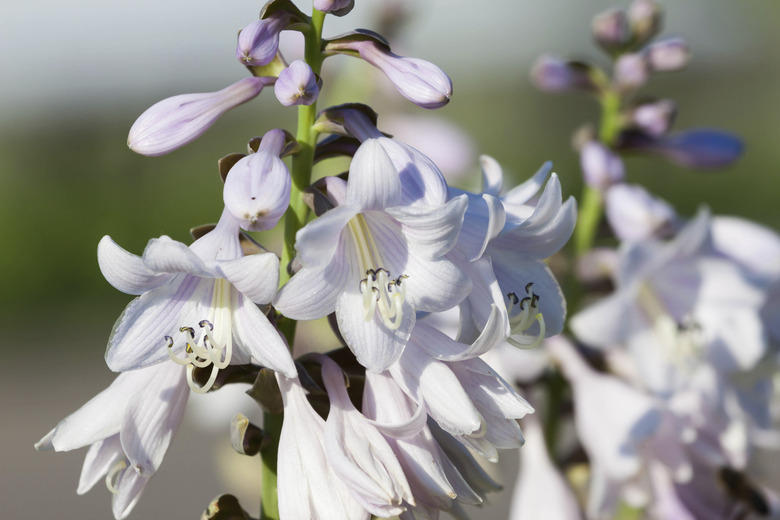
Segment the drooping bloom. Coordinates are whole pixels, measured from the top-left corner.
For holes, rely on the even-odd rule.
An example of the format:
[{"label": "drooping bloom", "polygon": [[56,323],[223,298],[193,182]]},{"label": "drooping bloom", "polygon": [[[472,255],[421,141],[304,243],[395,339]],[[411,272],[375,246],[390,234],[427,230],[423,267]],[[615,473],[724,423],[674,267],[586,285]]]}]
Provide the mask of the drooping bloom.
[{"label": "drooping bloom", "polygon": [[137,153],[148,156],[159,156],[170,152],[195,140],[209,128],[227,111],[256,97],[266,85],[273,84],[276,78],[270,77],[250,77],[241,80],[219,91],[207,93],[185,94],[165,99],[155,104],[144,112],[135,122],[131,128],[128,137],[128,146]]},{"label": "drooping bloom", "polygon": [[[211,387],[219,370],[232,363],[242,364],[254,361],[283,374],[296,374],[295,367],[284,340],[254,303],[268,303],[274,295],[278,282],[278,259],[271,253],[243,256],[238,233],[238,222],[225,210],[215,228],[188,247],[165,236],[150,241],[141,257],[130,254],[105,236],[101,241],[98,250],[99,267],[110,284],[123,292],[141,295],[130,303],[117,321],[108,343],[106,361],[113,371],[123,371],[146,367],[169,359],[187,366],[187,375],[193,390],[203,392]],[[193,367],[212,368],[209,380],[202,389],[192,382]]]},{"label": "drooping bloom", "polygon": [[166,363],[134,371],[122,372],[111,385],[57,425],[54,429],[36,444],[36,449],[66,451],[90,446],[85,459],[77,492],[83,495],[105,476],[108,488],[113,493],[112,508],[116,520],[127,517],[137,502],[148,480],[157,470],[172,439],[179,427],[189,392],[183,368],[171,363]]},{"label": "drooping bloom", "polygon": [[[360,146],[351,164],[349,180],[338,205],[303,228],[296,237],[296,249],[302,267],[274,298],[274,306],[284,315],[294,319],[317,319],[335,311],[342,337],[361,363],[370,371],[383,371],[399,358],[414,324],[416,311],[441,311],[452,307],[464,298],[470,288],[469,280],[445,255],[455,245],[466,205],[465,197],[458,197],[438,206],[404,203],[401,175],[379,142],[371,138]],[[413,199],[424,199],[424,184],[414,172],[405,171],[410,180],[405,187]]]},{"label": "drooping bloom", "polygon": [[241,228],[250,231],[263,231],[273,228],[285,212],[289,204],[291,185],[291,178],[286,166],[280,158],[285,144],[285,135],[282,130],[274,129],[264,135],[256,152],[237,161],[230,170],[225,180],[223,195],[226,210],[240,223]]},{"label": "drooping bloom", "polygon": [[285,106],[304,105],[311,105],[316,101],[319,94],[319,87],[316,76],[309,65],[304,60],[295,60],[286,68],[279,73],[278,79],[274,86],[274,91],[277,98],[281,104]]}]

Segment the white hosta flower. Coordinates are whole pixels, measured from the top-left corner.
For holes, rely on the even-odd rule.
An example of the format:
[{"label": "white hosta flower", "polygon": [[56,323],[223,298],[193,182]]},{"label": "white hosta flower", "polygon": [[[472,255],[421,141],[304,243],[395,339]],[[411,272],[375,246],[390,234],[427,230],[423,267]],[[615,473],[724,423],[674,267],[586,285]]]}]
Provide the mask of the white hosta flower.
[{"label": "white hosta flower", "polygon": [[43,450],[68,451],[90,445],[86,456],[77,492],[81,494],[85,493],[104,477],[108,488],[113,493],[112,506],[115,518],[120,519],[127,517],[137,502],[148,480],[158,469],[170,443],[180,424],[189,393],[184,369],[174,364],[167,363],[120,374],[111,385],[57,425],[54,429],[36,444],[36,449]]},{"label": "white hosta flower", "polygon": [[284,420],[279,440],[278,461],[278,488],[279,510],[281,520],[309,519],[314,520],[367,520],[371,515],[353,497],[346,485],[335,475],[328,460],[325,442],[325,421],[311,408],[298,378],[288,378],[277,372],[277,378],[284,404]]},{"label": "white hosta flower", "polygon": [[487,318],[487,311],[492,303],[506,309],[509,341],[514,345],[525,348],[537,346],[544,337],[556,334],[562,330],[566,309],[564,299],[557,281],[543,260],[560,250],[570,237],[576,221],[576,202],[571,198],[562,203],[560,184],[556,175],[552,174],[536,204],[531,206],[529,202],[544,185],[551,167],[548,162],[528,181],[503,194],[503,172],[496,161],[487,156],[482,156],[484,194],[468,194],[469,205],[456,249],[470,262],[461,261],[457,264],[468,272],[474,283],[474,288],[462,306],[464,326],[473,320],[479,328],[483,327]]},{"label": "white hosta flower", "polygon": [[[239,241],[237,221],[225,210],[216,228],[188,246],[164,236],[150,241],[141,257],[130,254],[107,237],[102,238],[98,248],[98,259],[102,273],[113,286],[126,293],[141,295],[130,303],[117,321],[109,339],[106,360],[112,371],[123,371],[146,367],[169,359],[187,366],[187,376],[194,391],[205,392],[212,386],[219,370],[230,364],[243,364],[254,361],[274,370],[290,375],[297,373],[284,340],[254,303],[268,303],[274,295],[278,282],[278,260],[274,254],[243,255]],[[202,388],[192,381],[193,367],[212,368],[208,382]]]},{"label": "white hosta flower", "polygon": [[369,139],[358,149],[351,166],[344,202],[305,226],[296,236],[296,249],[302,267],[277,294],[273,305],[285,316],[300,320],[316,319],[335,312],[342,336],[361,364],[371,371],[382,372],[400,357],[414,324],[416,311],[441,311],[452,307],[464,298],[470,289],[469,279],[445,256],[456,241],[466,204],[465,198],[459,197],[437,206],[403,205],[401,176],[382,146],[375,139]]}]

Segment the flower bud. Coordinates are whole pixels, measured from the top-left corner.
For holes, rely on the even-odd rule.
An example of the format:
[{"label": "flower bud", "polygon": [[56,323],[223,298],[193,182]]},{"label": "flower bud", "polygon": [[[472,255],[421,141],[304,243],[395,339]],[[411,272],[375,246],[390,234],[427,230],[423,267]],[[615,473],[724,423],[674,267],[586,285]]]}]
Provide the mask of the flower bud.
[{"label": "flower bud", "polygon": [[643,52],[652,71],[664,72],[680,70],[686,66],[690,57],[690,51],[686,42],[681,38],[670,38],[654,42],[646,47]]},{"label": "flower bud", "polygon": [[602,143],[598,141],[591,141],[584,144],[580,151],[580,158],[584,179],[587,185],[602,190],[607,188],[611,185],[623,181],[625,175],[623,162],[617,154]]},{"label": "flower bud", "polygon": [[313,7],[319,11],[326,12],[340,17],[349,13],[354,8],[354,0],[313,0]]},{"label": "flower bud", "polygon": [[614,68],[614,80],[617,86],[622,90],[636,90],[645,84],[649,78],[649,73],[647,61],[642,55],[633,53],[628,53],[620,56],[615,63]]},{"label": "flower bud", "polygon": [[741,140],[732,134],[718,130],[704,129],[693,129],[660,138],[654,138],[640,132],[626,132],[622,135],[619,145],[621,149],[660,154],[671,162],[686,167],[697,169],[705,169],[723,167],[729,165],[740,157],[743,151],[743,144]]},{"label": "flower bud", "polygon": [[633,242],[663,237],[671,230],[677,219],[676,213],[668,203],[651,195],[641,186],[624,184],[617,184],[607,191],[605,199],[605,209],[609,223],[615,234],[620,240]]},{"label": "flower bud", "polygon": [[225,180],[223,195],[225,207],[240,223],[242,229],[249,231],[261,231],[273,228],[288,208],[291,188],[291,179],[287,168],[280,158],[285,145],[285,133],[279,129],[266,132],[256,153],[251,154],[238,161],[230,170]]},{"label": "flower bud", "polygon": [[266,18],[251,23],[239,32],[236,57],[242,64],[252,66],[261,66],[270,63],[276,55],[278,50],[280,32],[288,26],[290,19],[290,15],[284,11],[276,11]]},{"label": "flower bud", "polygon": [[628,19],[634,39],[635,45],[641,45],[653,38],[661,30],[662,16],[662,10],[660,5],[654,0],[634,0],[628,9]]},{"label": "flower bud", "polygon": [[630,41],[631,37],[628,21],[625,10],[612,8],[602,13],[593,18],[591,28],[593,37],[600,46],[609,52],[614,52],[619,50],[626,46]]},{"label": "flower bud", "polygon": [[275,94],[280,103],[285,106],[300,105],[311,105],[316,101],[319,93],[319,87],[317,78],[310,66],[305,62],[301,60],[295,60],[288,67],[281,71],[274,87]]},{"label": "flower bud", "polygon": [[248,101],[258,95],[265,86],[273,83],[276,78],[266,77],[249,77],[241,80],[217,92],[179,95],[160,101],[145,111],[135,122],[131,128],[128,137],[128,146],[137,153],[148,156],[156,156],[165,154],[193,141],[201,135],[228,110]]},{"label": "flower bud", "polygon": [[591,67],[583,62],[573,61],[567,61],[552,55],[543,55],[537,59],[532,69],[531,76],[532,81],[537,88],[544,92],[587,91],[598,90],[591,77]]},{"label": "flower bud", "polygon": [[635,107],[631,113],[631,118],[634,124],[638,128],[644,132],[654,137],[658,137],[668,132],[671,127],[677,112],[676,104],[672,100],[662,99]]},{"label": "flower bud", "polygon": [[399,56],[391,52],[389,45],[378,35],[369,31],[360,30],[329,41],[325,48],[326,55],[337,53],[358,56],[383,72],[401,94],[416,105],[429,109],[440,108],[448,103],[452,94],[452,81],[439,67],[422,59]]}]

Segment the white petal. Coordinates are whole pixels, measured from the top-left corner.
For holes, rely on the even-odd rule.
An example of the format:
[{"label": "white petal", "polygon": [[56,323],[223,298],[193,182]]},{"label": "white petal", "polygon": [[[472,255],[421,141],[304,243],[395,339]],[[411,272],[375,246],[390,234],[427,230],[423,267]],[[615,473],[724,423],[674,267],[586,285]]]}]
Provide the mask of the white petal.
[{"label": "white petal", "polygon": [[543,164],[533,175],[532,177],[508,192],[502,197],[502,201],[506,204],[513,205],[522,205],[527,203],[543,186],[552,168],[552,163],[548,161]]},{"label": "white petal", "polygon": [[147,268],[141,258],[128,252],[115,243],[109,236],[104,236],[98,244],[98,263],[103,275],[109,283],[117,289],[127,294],[139,295],[149,290],[153,289],[170,281],[174,275],[166,273],[162,274],[154,272]]},{"label": "white petal", "polygon": [[336,207],[309,223],[296,234],[296,251],[303,265],[308,267],[321,266],[330,262],[344,247],[343,231],[347,224],[359,211],[358,207],[345,205]]},{"label": "white petal", "polygon": [[128,516],[137,503],[150,477],[142,476],[131,468],[127,468],[120,477],[116,485],[117,493],[113,495],[112,502],[112,512],[117,520],[122,520]]},{"label": "white petal", "polygon": [[358,207],[362,210],[379,210],[398,205],[401,200],[401,182],[398,172],[386,151],[376,139],[367,139],[360,146],[352,159],[347,187],[346,204]]},{"label": "white petal", "polygon": [[499,163],[493,158],[487,155],[480,155],[480,163],[482,175],[482,188],[485,193],[498,197],[503,190],[503,172]]},{"label": "white petal", "polygon": [[771,229],[750,221],[735,217],[714,217],[712,223],[712,238],[714,247],[724,254],[736,260],[753,272],[763,277],[770,278],[776,278],[780,276],[780,236]]},{"label": "white petal", "polygon": [[290,377],[294,377],[297,373],[289,349],[281,335],[265,316],[254,304],[239,296],[238,303],[238,308],[234,310],[233,316],[234,334],[238,347],[255,362]]},{"label": "white petal", "polygon": [[633,315],[631,307],[635,305],[632,295],[627,291],[619,291],[590,305],[580,312],[571,317],[569,321],[569,326],[579,340],[591,347],[606,348],[616,346],[626,341],[631,333],[636,330],[637,324],[631,319]]},{"label": "white petal", "polygon": [[407,283],[407,299],[417,311],[438,312],[450,309],[459,303],[467,296],[471,289],[471,280],[450,260],[445,257],[431,261],[411,256],[405,272],[409,277]]},{"label": "white petal", "polygon": [[121,446],[118,433],[101,441],[99,441],[91,445],[85,457],[77,490],[77,494],[81,495],[89,491],[97,483],[102,480],[115,464],[125,458]]},{"label": "white petal", "polygon": [[133,398],[127,407],[120,432],[122,448],[134,468],[143,476],[150,476],[156,472],[172,439],[180,424],[189,392],[189,388],[186,382],[184,367],[169,361],[143,370],[149,373],[147,384],[143,387],[135,389]]},{"label": "white petal", "polygon": [[232,260],[220,262],[217,267],[217,272],[225,278],[246,297],[258,304],[268,304],[273,298],[279,285],[279,261],[275,254],[271,253],[249,255]]},{"label": "white petal", "polygon": [[433,206],[441,205],[446,202],[448,194],[446,181],[438,167],[427,156],[410,146],[395,140],[379,136],[378,140],[389,156],[397,172],[401,184],[403,204],[410,204],[414,203]]},{"label": "white petal", "polygon": [[461,362],[448,364],[458,378],[462,386],[480,411],[508,419],[520,419],[534,412],[533,407],[487,364],[482,359],[476,358]]},{"label": "white petal", "polygon": [[162,273],[187,273],[203,277],[213,277],[214,273],[206,267],[201,258],[187,246],[166,236],[161,236],[160,238],[150,240],[144,251],[142,258],[144,263],[150,270]]},{"label": "white petal", "polygon": [[451,249],[456,243],[465,212],[468,205],[468,199],[466,195],[461,195],[440,206],[412,206],[392,208],[387,208],[387,213],[399,222],[402,226],[404,236],[415,253],[431,259],[441,256]]}]

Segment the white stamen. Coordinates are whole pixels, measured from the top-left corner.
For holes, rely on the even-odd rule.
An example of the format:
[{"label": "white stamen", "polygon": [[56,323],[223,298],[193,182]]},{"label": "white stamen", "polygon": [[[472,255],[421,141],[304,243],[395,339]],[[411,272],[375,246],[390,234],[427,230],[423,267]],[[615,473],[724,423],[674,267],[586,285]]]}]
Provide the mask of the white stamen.
[{"label": "white stamen", "polygon": [[[507,338],[507,342],[518,348],[525,349],[530,349],[535,348],[541,344],[544,339],[546,332],[546,327],[542,313],[538,309],[537,303],[539,299],[539,295],[535,294],[531,289],[533,283],[529,283],[525,286],[525,290],[528,295],[520,300],[515,293],[509,293],[507,309],[509,314],[509,320],[511,336]],[[535,338],[521,334],[532,326],[535,322],[539,322],[539,332]]]},{"label": "white stamen", "polygon": [[120,475],[127,466],[127,463],[125,459],[122,459],[112,466],[106,475],[105,482],[108,489],[112,494],[117,494],[118,492],[116,485],[118,482]]},{"label": "white stamen", "polygon": [[[186,355],[183,359],[176,356],[173,349],[175,342],[172,337],[166,336],[169,357],[176,363],[187,367],[187,380],[190,387],[195,393],[206,393],[213,385],[220,370],[228,366],[232,357],[232,320],[231,311],[232,287],[226,280],[217,279],[214,285],[210,316],[211,320],[202,320],[197,324],[201,330],[199,337],[195,342],[195,331],[192,327],[184,326],[178,329],[185,339],[184,351]],[[211,365],[212,369],[208,380],[202,387],[196,384],[193,378],[194,368],[205,368]]]}]

